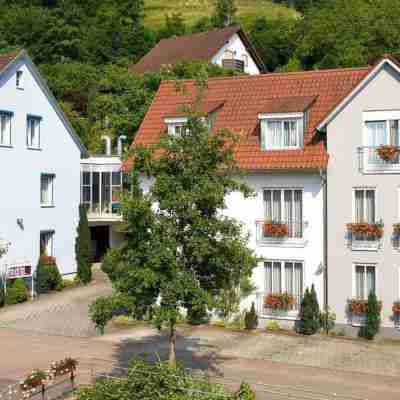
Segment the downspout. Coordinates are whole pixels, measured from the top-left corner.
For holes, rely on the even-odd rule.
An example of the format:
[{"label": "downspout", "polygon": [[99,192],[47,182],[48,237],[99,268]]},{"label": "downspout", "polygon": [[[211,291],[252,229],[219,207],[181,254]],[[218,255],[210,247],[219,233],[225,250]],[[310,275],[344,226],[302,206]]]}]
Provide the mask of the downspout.
[{"label": "downspout", "polygon": [[321,177],[323,185],[323,267],[324,289],[324,308],[325,312],[328,312],[328,251],[328,192],[327,171],[323,170],[321,173]]}]

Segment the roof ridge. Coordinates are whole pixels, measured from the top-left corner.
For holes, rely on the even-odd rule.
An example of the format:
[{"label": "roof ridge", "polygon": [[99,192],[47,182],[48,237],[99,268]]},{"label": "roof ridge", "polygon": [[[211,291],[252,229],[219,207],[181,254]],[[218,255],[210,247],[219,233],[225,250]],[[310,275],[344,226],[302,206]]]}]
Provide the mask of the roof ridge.
[{"label": "roof ridge", "polygon": [[[257,75],[246,75],[228,76],[224,76],[214,77],[208,78],[208,81],[213,81],[235,79],[235,80],[252,79],[254,80],[265,79],[279,76],[310,75],[322,73],[347,72],[369,70],[371,70],[374,66],[365,66],[363,67],[352,67],[344,68],[328,69],[310,70],[287,72],[274,72]],[[164,83],[176,83],[177,80],[167,79],[162,81]],[[195,82],[195,79],[182,79],[183,82]]]},{"label": "roof ridge", "polygon": [[183,35],[173,36],[167,38],[163,38],[157,43],[160,43],[164,41],[169,41],[181,39],[185,38],[189,38],[195,36],[205,35],[229,30],[236,30],[238,31],[242,29],[240,25],[239,24],[235,24],[227,27],[221,28],[217,28],[206,31],[195,32],[189,33]]}]

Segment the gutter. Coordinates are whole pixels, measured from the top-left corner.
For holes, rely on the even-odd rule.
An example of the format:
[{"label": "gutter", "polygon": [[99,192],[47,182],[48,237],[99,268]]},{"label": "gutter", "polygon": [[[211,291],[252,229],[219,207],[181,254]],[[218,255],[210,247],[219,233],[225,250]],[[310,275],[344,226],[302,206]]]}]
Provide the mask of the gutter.
[{"label": "gutter", "polygon": [[327,312],[329,307],[328,306],[328,215],[327,211],[328,207],[328,196],[327,171],[320,169],[320,175],[321,179],[323,188],[323,270],[324,302],[324,311]]}]

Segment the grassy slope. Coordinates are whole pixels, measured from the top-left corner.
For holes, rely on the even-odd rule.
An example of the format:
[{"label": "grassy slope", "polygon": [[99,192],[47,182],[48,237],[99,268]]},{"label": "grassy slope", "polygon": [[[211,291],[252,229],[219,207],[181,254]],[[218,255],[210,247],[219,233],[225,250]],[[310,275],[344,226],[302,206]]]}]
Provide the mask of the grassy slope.
[{"label": "grassy slope", "polygon": [[[165,15],[175,12],[180,12],[187,23],[192,24],[198,19],[203,16],[210,16],[213,12],[213,0],[145,0],[146,14],[146,25],[151,28],[157,28],[165,23]],[[291,16],[295,17],[297,15],[295,11],[284,6],[272,3],[272,0],[236,0],[236,4],[238,9],[238,20],[245,28],[256,16],[265,16],[271,18],[277,18],[281,16]]]}]

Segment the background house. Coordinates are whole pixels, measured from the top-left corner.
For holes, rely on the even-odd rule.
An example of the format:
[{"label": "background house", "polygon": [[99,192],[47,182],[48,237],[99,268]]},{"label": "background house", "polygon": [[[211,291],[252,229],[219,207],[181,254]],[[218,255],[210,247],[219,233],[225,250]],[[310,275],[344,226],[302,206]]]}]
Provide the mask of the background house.
[{"label": "background house", "polygon": [[161,40],[157,45],[136,64],[131,68],[135,71],[139,73],[159,71],[163,65],[167,66],[176,64],[185,61],[194,61],[199,60],[206,61],[241,72],[247,73],[251,75],[257,75],[264,72],[265,68],[264,64],[242,29],[237,24],[226,28],[165,39]]},{"label": "background house", "polygon": [[78,209],[80,201],[79,189],[80,183],[80,158],[86,151],[35,67],[25,51],[0,55],[0,175],[3,189],[0,204],[0,237],[9,243],[8,253],[1,259],[1,263],[9,265],[28,264],[35,268],[41,251],[56,258],[61,274],[72,274],[76,272],[75,249],[75,237],[79,216]]}]

